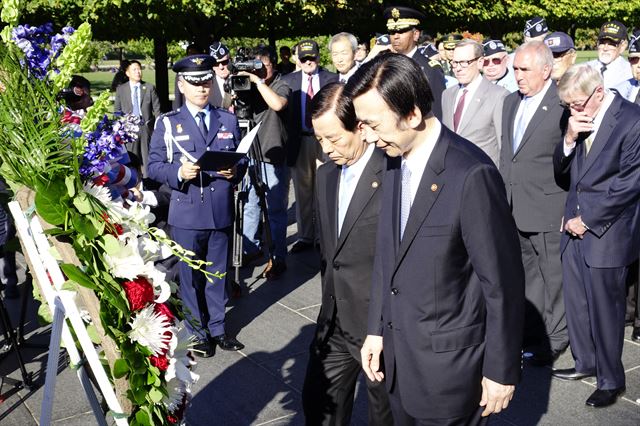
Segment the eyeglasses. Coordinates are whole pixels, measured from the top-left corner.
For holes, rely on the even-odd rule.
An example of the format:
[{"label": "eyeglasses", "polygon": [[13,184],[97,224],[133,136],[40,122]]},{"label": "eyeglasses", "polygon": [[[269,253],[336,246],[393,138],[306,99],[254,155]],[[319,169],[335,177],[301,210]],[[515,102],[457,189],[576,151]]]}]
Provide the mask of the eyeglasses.
[{"label": "eyeglasses", "polygon": [[389,35],[399,34],[403,34],[413,30],[413,27],[408,27],[408,28],[389,30],[388,31]]},{"label": "eyeglasses", "polygon": [[495,65],[499,65],[505,60],[503,59],[507,57],[505,56],[501,57],[503,58],[499,58],[495,57],[490,59],[489,58],[485,58],[483,62],[483,66],[487,67],[488,66],[491,64]]},{"label": "eyeglasses", "polygon": [[475,62],[480,57],[475,57],[474,59],[468,60],[456,61],[454,60],[450,61],[451,66],[454,68],[458,66],[460,66],[462,68],[466,68],[471,64]]},{"label": "eyeglasses", "polygon": [[563,108],[569,109],[569,108],[573,109],[577,111],[581,111],[585,109],[590,100],[596,92],[600,86],[596,86],[588,97],[584,102],[580,103],[575,102],[568,103],[561,101],[560,104]]},{"label": "eyeglasses", "polygon": [[226,67],[229,63],[229,59],[225,60],[217,62],[216,63],[215,65],[216,67],[220,66],[224,66]]},{"label": "eyeglasses", "polygon": [[299,59],[302,62],[312,61],[316,61],[316,57],[314,56],[306,56]]},{"label": "eyeglasses", "polygon": [[640,57],[629,57],[628,59],[630,64],[632,65],[636,65],[640,60]]}]

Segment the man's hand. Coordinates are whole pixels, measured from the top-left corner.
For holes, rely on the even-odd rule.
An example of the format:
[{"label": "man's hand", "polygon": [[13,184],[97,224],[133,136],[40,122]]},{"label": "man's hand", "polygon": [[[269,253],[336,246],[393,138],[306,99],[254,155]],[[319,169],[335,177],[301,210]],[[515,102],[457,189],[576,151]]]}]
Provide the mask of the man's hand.
[{"label": "man's hand", "polygon": [[569,220],[565,223],[564,230],[574,237],[576,236],[582,239],[584,235],[588,229],[584,225],[580,216],[576,217]]},{"label": "man's hand", "polygon": [[228,180],[230,180],[234,178],[236,174],[237,169],[235,165],[233,168],[222,170],[217,171],[217,173],[222,177]]},{"label": "man's hand", "polygon": [[187,161],[182,164],[179,170],[179,176],[184,180],[190,180],[195,178],[198,174],[200,170],[199,166]]},{"label": "man's hand", "polygon": [[513,396],[515,389],[515,385],[504,385],[493,381],[483,376],[482,383],[482,397],[479,405],[485,408],[481,415],[484,417],[488,416],[493,413],[498,413],[504,409],[506,409]]},{"label": "man's hand", "polygon": [[384,378],[384,374],[381,370],[380,361],[380,357],[383,347],[383,336],[367,335],[360,352],[361,352],[361,359],[364,372],[371,381],[376,381],[381,382]]},{"label": "man's hand", "polygon": [[568,120],[568,124],[567,131],[565,135],[565,144],[571,145],[578,139],[579,133],[588,133],[593,131],[594,127],[593,118],[589,116],[583,112],[574,112]]}]

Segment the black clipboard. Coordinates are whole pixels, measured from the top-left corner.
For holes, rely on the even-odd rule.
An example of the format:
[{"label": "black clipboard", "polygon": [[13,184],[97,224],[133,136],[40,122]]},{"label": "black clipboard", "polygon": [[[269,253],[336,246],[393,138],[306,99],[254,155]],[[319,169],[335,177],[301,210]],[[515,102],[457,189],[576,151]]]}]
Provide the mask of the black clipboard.
[{"label": "black clipboard", "polygon": [[195,164],[200,166],[201,170],[208,171],[217,171],[230,169],[236,165],[241,160],[245,158],[246,154],[233,151],[206,151],[197,161]]}]

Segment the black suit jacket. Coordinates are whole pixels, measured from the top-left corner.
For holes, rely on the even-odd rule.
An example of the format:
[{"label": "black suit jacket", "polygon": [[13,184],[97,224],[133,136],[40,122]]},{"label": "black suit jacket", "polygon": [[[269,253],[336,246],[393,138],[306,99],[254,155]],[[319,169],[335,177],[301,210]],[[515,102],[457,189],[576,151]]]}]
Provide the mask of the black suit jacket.
[{"label": "black suit jacket", "polygon": [[380,207],[380,198],[385,156],[381,150],[375,149],[363,171],[346,213],[340,235],[337,234],[338,224],[338,202],[341,167],[331,162],[324,164],[318,169],[316,178],[317,198],[317,224],[319,231],[321,249],[322,305],[317,321],[316,338],[317,343],[324,343],[329,336],[337,317],[348,342],[359,349],[362,345],[366,332],[372,269],[375,251],[375,239]]},{"label": "black suit jacket", "polygon": [[517,232],[508,206],[499,172],[488,157],[476,146],[442,126],[442,131],[424,170],[407,222],[402,242],[399,238],[401,183],[400,157],[391,162],[384,178],[369,315],[368,334],[382,335],[387,387],[394,393],[394,379],[398,384],[402,404],[407,413],[418,418],[449,418],[469,415],[477,409],[480,400],[482,375],[503,384],[514,384],[519,380],[524,306],[524,275]]},{"label": "black suit jacket", "polygon": [[560,104],[556,86],[553,81],[527,126],[517,151],[513,153],[513,137],[516,115],[522,95],[518,92],[512,93],[505,98],[503,109],[502,130],[502,139],[499,168],[506,186],[506,191],[518,229],[525,232],[548,232],[559,231],[566,197],[566,186],[555,179],[553,169],[553,155],[556,145],[562,142],[569,114]]},{"label": "black suit jacket", "polygon": [[[288,166],[295,166],[300,147],[300,142],[302,134],[301,90],[302,82],[302,70],[287,74],[281,78],[291,88],[291,92],[287,108],[287,130],[288,134],[287,151],[287,162]],[[338,75],[319,67],[320,89],[329,83],[338,81]]]},{"label": "black suit jacket", "polygon": [[434,97],[434,101],[432,106],[432,110],[435,116],[440,120],[442,120],[442,94],[446,88],[444,75],[441,68],[437,69],[430,66],[429,64],[429,60],[417,50],[412,57],[412,58],[420,67],[425,74]]},{"label": "black suit jacket", "polygon": [[[587,156],[583,138],[578,141],[575,150],[568,156],[564,156],[563,143],[557,145],[554,157],[554,167],[557,173],[570,176],[570,190],[567,198],[564,219],[568,220],[581,215],[583,221],[590,229],[584,236],[581,245],[581,249],[586,262],[590,267],[609,268],[627,266],[637,258],[640,246],[640,107],[616,95],[605,115]],[[563,252],[569,240],[569,235],[564,233],[560,248]]]}]

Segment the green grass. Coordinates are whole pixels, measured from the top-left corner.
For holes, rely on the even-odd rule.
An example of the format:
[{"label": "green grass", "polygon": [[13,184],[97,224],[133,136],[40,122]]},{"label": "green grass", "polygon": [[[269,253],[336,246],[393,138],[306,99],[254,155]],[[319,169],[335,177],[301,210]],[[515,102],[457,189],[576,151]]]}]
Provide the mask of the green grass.
[{"label": "green grass", "polygon": [[[113,79],[114,73],[106,71],[95,71],[81,74],[91,82],[92,93],[94,96],[104,90],[109,90]],[[155,70],[143,70],[143,80],[147,82],[155,85]],[[169,69],[169,91],[170,95],[173,94],[175,79],[175,73]]]}]

